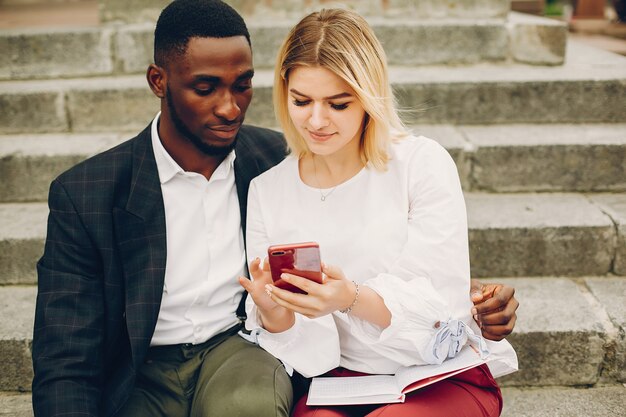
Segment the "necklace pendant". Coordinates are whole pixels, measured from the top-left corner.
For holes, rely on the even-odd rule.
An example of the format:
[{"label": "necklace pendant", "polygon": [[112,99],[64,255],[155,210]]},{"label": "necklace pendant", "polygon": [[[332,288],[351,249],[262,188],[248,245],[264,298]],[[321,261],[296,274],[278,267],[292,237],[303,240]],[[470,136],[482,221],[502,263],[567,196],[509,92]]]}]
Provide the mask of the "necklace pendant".
[{"label": "necklace pendant", "polygon": [[321,201],[324,202],[326,198],[327,197],[322,195],[321,197]]}]

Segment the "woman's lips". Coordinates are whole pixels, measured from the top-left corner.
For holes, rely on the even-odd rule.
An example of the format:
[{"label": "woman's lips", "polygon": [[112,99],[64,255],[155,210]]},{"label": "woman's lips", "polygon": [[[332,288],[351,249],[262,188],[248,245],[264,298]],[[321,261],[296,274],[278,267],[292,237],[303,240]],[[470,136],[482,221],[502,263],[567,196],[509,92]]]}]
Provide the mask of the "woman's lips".
[{"label": "woman's lips", "polygon": [[328,140],[335,134],[333,133],[314,132],[308,130],[310,137],[314,140],[319,142],[323,142]]}]

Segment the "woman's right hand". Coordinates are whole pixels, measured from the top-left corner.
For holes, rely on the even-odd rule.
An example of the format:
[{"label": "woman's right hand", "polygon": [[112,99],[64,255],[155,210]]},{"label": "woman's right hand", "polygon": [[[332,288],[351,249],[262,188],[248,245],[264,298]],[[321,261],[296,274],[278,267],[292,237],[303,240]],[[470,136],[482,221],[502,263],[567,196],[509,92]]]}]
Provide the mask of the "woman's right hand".
[{"label": "woman's right hand", "polygon": [[295,317],[294,312],[283,307],[277,304],[268,293],[266,289],[266,284],[272,284],[272,279],[269,264],[266,259],[261,267],[261,259],[257,257],[250,263],[249,269],[251,280],[244,277],[239,277],[239,283],[249,294],[252,297],[261,317],[263,327],[269,331],[275,333],[284,331],[292,327],[295,321]]}]

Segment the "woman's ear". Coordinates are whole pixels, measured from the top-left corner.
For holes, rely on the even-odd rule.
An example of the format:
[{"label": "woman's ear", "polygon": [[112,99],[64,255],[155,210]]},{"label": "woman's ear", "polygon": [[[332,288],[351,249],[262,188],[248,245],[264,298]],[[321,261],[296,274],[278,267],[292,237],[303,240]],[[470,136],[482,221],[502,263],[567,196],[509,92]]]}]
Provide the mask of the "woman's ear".
[{"label": "woman's ear", "polygon": [[149,85],[151,89],[156,96],[161,99],[165,98],[166,94],[167,76],[165,69],[154,64],[150,64],[147,70],[146,77]]}]

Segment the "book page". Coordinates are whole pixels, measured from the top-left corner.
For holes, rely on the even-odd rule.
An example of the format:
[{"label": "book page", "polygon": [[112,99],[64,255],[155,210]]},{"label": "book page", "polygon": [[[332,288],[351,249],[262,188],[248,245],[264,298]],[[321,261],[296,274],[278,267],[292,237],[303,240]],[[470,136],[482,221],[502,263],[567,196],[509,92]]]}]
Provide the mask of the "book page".
[{"label": "book page", "polygon": [[[403,390],[414,382],[444,374],[450,376],[460,372],[453,371],[462,371],[486,362],[486,360],[481,359],[479,355],[471,345],[467,345],[453,358],[448,359],[439,365],[428,365],[405,367],[401,368],[397,371],[395,376],[399,387]],[[431,383],[441,379],[444,378],[435,378]],[[413,389],[420,388],[419,387],[412,387]]]},{"label": "book page", "polygon": [[312,380],[307,401],[307,405],[341,405],[404,402],[404,396],[397,387],[395,378],[391,375],[374,375],[370,376],[348,377],[317,377]]},{"label": "book page", "polygon": [[393,375],[372,375],[370,376],[344,377],[319,377],[313,378],[310,389],[309,396],[314,393],[316,397],[325,398],[358,397],[385,394],[390,394],[400,396],[401,392]]}]

